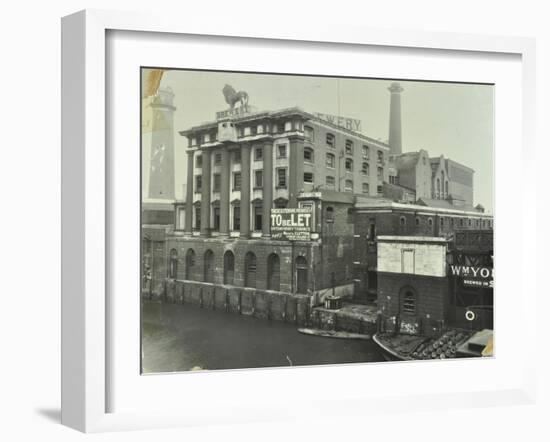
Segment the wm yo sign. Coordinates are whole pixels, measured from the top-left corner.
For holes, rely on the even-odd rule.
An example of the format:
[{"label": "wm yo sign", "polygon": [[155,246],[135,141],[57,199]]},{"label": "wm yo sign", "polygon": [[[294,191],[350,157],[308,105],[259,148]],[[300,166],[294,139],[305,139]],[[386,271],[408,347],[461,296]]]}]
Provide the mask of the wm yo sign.
[{"label": "wm yo sign", "polygon": [[271,239],[295,241],[309,241],[311,236],[312,214],[311,208],[283,208],[279,209],[271,209]]}]

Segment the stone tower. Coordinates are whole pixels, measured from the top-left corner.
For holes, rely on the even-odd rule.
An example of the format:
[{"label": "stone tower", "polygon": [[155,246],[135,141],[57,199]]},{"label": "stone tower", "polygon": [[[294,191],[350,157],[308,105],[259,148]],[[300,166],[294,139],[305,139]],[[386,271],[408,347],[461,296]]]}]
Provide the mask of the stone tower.
[{"label": "stone tower", "polygon": [[174,143],[173,114],[176,108],[173,105],[173,101],[174,95],[171,88],[160,88],[152,100],[150,105],[152,109],[152,124],[149,186],[148,197],[154,199],[160,199],[173,200],[175,196]]},{"label": "stone tower", "polygon": [[391,93],[390,110],[389,133],[389,139],[390,153],[395,155],[396,154],[402,154],[402,143],[401,120],[401,92],[404,90],[399,83],[394,82],[388,89]]}]

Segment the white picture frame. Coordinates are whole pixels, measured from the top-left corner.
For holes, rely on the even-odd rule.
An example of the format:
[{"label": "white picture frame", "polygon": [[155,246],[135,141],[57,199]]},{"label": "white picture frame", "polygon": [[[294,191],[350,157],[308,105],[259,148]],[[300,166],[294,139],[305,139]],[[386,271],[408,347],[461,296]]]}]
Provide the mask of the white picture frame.
[{"label": "white picture frame", "polygon": [[[107,95],[109,91],[105,73],[107,63],[106,40],[108,31],[134,31],[159,33],[166,35],[220,36],[292,42],[310,42],[347,45],[369,45],[382,49],[392,47],[448,51],[466,51],[478,54],[510,54],[521,57],[522,90],[521,95],[521,166],[525,177],[534,163],[535,53],[534,40],[525,38],[405,31],[398,32],[368,28],[302,26],[298,28],[282,23],[251,23],[245,28],[214,20],[188,20],[184,24],[176,17],[136,13],[87,10],[63,18],[62,25],[62,365],[62,423],[83,432],[93,432],[207,424],[211,422],[235,422],[235,418],[224,417],[220,405],[207,415],[200,406],[192,412],[185,408],[169,411],[156,409],[127,412],[109,412],[108,395],[113,386],[108,375],[112,361],[108,337],[112,319],[108,295],[110,220],[109,156],[106,147],[106,120],[109,116]],[[473,399],[478,406],[534,403],[536,387],[534,359],[525,358],[521,365],[521,373],[502,388],[439,394],[432,392],[422,395],[408,396],[394,390],[372,402],[361,391],[351,396],[334,394],[331,400],[311,399],[309,408],[289,404],[284,410],[277,402],[271,407],[255,407],[251,401],[236,404],[234,409],[243,411],[237,422],[328,415],[327,404],[337,405],[329,411],[334,414],[366,414],[378,411],[394,412],[407,410],[414,402],[415,410],[425,409],[469,407]],[[520,276],[521,295],[517,301],[519,313],[537,304],[534,280],[526,277],[526,267]],[[536,193],[526,186],[518,191],[522,199],[521,221],[526,224],[535,218]],[[528,256],[534,256],[534,235],[521,228],[520,264],[526,266]],[[536,323],[523,323],[524,353],[534,352]],[[246,370],[235,373],[218,373],[210,377],[196,378],[207,390],[210,383],[246,376]],[[267,370],[259,375],[279,377],[278,383],[290,376],[291,370],[281,371]],[[392,365],[394,371],[407,370],[413,367]],[[330,367],[324,373],[334,373],[344,368]],[[360,365],[352,369],[357,377]],[[504,212],[498,205],[497,217]],[[498,225],[494,235],[500,235]]]}]

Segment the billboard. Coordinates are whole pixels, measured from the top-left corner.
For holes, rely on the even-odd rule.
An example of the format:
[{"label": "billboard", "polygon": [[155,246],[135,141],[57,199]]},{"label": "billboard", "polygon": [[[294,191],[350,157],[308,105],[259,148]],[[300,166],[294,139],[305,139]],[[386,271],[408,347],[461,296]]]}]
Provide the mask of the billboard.
[{"label": "billboard", "polygon": [[278,209],[271,209],[271,238],[279,240],[300,241],[309,241],[311,236],[312,216],[311,208],[280,208]]}]

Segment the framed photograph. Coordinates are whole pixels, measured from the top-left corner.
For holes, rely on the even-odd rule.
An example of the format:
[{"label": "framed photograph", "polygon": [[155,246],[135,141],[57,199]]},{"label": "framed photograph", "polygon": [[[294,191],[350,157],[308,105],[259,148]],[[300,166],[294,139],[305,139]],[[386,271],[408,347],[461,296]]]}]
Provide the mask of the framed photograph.
[{"label": "framed photograph", "polygon": [[[534,346],[535,324],[526,311],[537,303],[533,283],[520,266],[534,241],[522,226],[535,216],[530,194],[509,177],[524,174],[533,158],[534,44],[530,39],[333,28],[329,37],[317,28],[259,27],[237,32],[234,27],[199,21],[183,25],[167,17],[88,10],[63,18],[63,132],[62,423],[85,432],[357,414],[455,407],[532,403],[535,385],[534,366],[525,356]],[[506,201],[524,201],[520,212]]]}]

